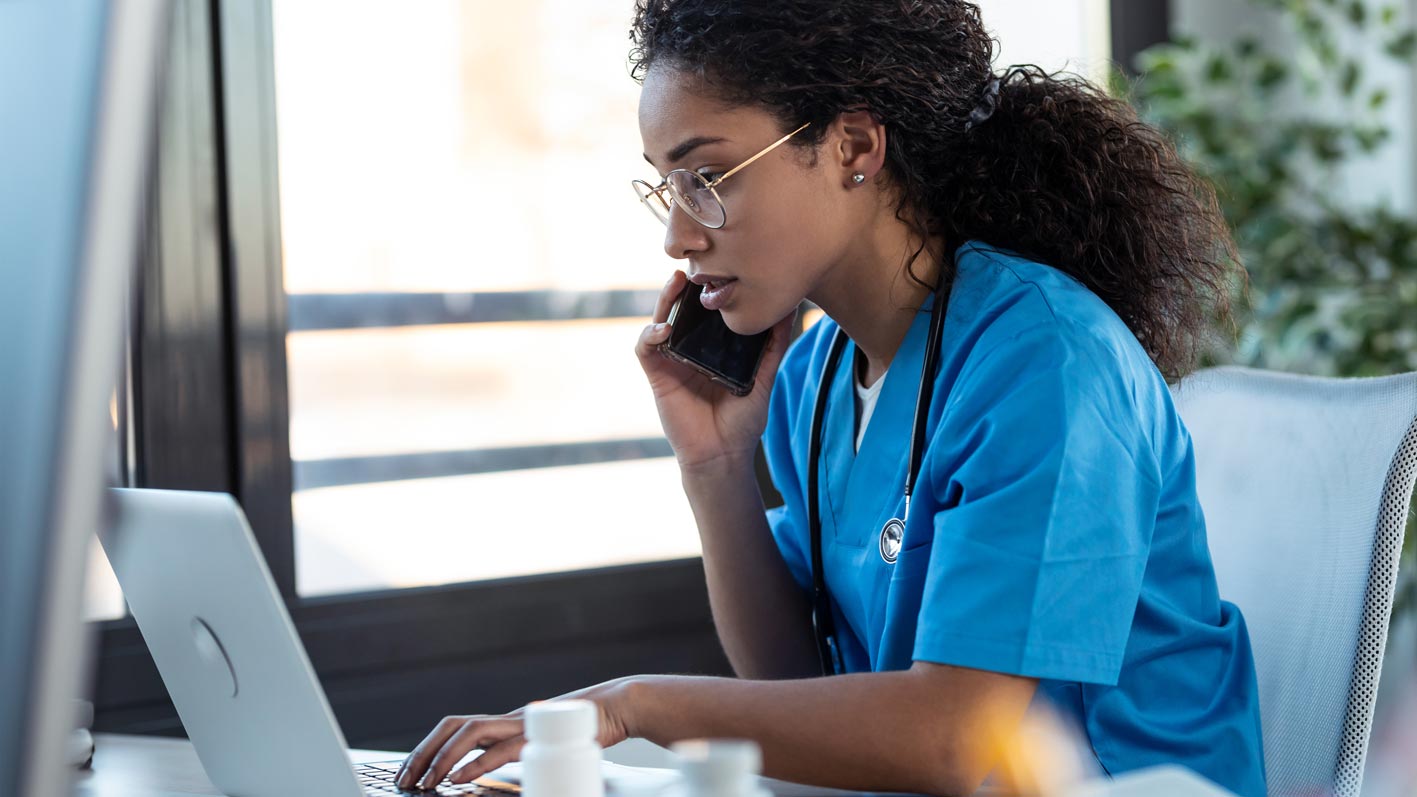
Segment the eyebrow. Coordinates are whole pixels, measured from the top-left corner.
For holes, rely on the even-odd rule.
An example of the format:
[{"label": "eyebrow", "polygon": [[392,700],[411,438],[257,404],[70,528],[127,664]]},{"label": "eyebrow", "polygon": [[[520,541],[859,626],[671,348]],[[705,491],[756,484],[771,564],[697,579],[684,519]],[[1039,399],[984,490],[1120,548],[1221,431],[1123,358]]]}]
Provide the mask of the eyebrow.
[{"label": "eyebrow", "polygon": [[[676,146],[668,153],[667,162],[671,164],[678,162],[699,147],[715,143],[726,141],[727,139],[720,137],[697,136],[689,139]],[[644,154],[645,160],[653,166],[655,165],[649,154]]]}]

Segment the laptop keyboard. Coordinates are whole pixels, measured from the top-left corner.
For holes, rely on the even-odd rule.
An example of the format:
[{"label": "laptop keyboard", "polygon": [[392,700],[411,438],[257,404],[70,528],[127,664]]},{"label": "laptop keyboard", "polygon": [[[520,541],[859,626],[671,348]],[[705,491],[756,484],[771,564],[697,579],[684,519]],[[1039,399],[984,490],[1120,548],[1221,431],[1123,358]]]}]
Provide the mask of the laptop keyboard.
[{"label": "laptop keyboard", "polygon": [[368,797],[389,797],[393,795],[478,795],[482,797],[512,797],[520,795],[520,789],[518,785],[482,778],[463,784],[453,784],[445,780],[434,789],[426,790],[405,790],[397,787],[393,779],[402,763],[397,761],[355,765],[355,774]]}]

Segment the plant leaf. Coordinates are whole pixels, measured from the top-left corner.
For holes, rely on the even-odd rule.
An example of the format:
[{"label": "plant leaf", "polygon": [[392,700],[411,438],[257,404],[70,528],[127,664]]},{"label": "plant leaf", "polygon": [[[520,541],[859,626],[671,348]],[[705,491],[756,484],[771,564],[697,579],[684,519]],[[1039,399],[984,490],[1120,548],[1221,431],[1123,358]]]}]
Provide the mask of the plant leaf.
[{"label": "plant leaf", "polygon": [[1343,94],[1348,97],[1352,97],[1356,90],[1361,79],[1362,71],[1360,66],[1356,61],[1350,60],[1344,63],[1341,74],[1340,83]]},{"label": "plant leaf", "polygon": [[1256,85],[1263,90],[1270,91],[1288,79],[1290,75],[1289,67],[1282,62],[1275,59],[1266,59],[1261,66],[1256,77]]},{"label": "plant leaf", "polygon": [[1417,52],[1417,31],[1408,30],[1388,43],[1384,49],[1392,57],[1406,61],[1412,59],[1414,52]]},{"label": "plant leaf", "polygon": [[1356,26],[1360,28],[1364,27],[1367,21],[1367,10],[1363,0],[1350,0],[1347,11],[1349,20]]}]

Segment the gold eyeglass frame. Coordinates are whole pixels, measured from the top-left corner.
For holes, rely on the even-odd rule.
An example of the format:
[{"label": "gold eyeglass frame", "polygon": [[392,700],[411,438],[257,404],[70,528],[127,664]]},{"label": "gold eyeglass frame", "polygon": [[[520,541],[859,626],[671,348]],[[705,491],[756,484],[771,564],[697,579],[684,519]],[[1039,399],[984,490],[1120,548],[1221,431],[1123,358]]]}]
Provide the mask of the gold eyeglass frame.
[{"label": "gold eyeglass frame", "polygon": [[[673,208],[673,194],[670,190],[668,181],[671,176],[679,172],[689,174],[704,188],[708,189],[721,210],[722,221],[715,225],[710,225],[695,217],[692,213],[688,214],[691,219],[709,229],[720,229],[726,224],[727,216],[726,207],[716,189],[724,181],[775,149],[809,126],[808,122],[769,145],[754,155],[710,182],[697,172],[687,169],[676,169],[669,172],[657,187],[652,187],[645,181],[638,179],[632,180],[632,186],[640,200],[655,217],[668,227],[669,215]],[[665,208],[663,216],[649,202],[651,197],[656,198]],[[665,197],[665,192],[669,192],[669,198]]]}]

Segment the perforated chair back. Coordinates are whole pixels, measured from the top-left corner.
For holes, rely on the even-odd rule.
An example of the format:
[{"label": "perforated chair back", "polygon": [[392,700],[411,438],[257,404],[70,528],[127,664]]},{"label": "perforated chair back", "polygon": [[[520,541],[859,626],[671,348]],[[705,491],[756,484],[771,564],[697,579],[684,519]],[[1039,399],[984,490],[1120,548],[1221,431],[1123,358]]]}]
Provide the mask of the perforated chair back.
[{"label": "perforated chair back", "polygon": [[1226,367],[1203,370],[1183,380],[1173,392],[1195,447],[1198,488],[1221,597],[1238,605],[1246,618],[1256,661],[1269,795],[1358,795],[1391,609],[1399,555],[1417,468],[1417,373],[1370,379],[1329,379]]}]

